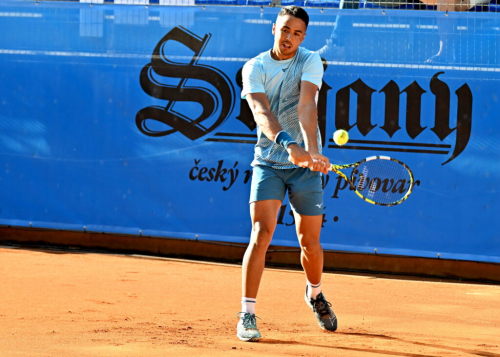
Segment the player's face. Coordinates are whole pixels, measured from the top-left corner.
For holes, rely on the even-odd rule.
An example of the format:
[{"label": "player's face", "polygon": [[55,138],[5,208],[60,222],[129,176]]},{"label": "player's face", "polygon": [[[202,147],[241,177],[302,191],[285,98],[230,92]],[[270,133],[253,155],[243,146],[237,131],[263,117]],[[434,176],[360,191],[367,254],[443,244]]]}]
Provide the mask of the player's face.
[{"label": "player's face", "polygon": [[297,51],[299,46],[304,40],[306,33],[306,26],[304,21],[291,15],[287,15],[283,16],[279,16],[275,24],[274,23],[272,32],[274,36],[274,44],[272,52],[272,56],[274,59],[281,60],[289,59],[293,57]]}]

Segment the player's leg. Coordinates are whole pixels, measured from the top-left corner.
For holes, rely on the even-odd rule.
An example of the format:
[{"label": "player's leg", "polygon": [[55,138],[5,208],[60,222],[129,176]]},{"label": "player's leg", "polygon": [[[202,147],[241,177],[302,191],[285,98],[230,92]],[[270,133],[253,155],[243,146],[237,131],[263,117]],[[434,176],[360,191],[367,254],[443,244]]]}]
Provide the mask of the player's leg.
[{"label": "player's leg", "polygon": [[239,316],[240,320],[237,327],[237,335],[240,340],[247,341],[255,340],[261,337],[257,327],[255,311],[256,299],[265,265],[265,256],[273,235],[277,222],[277,216],[283,199],[285,194],[285,186],[277,171],[266,167],[255,167],[253,171],[250,200],[250,211],[252,223],[252,228],[250,241],[244,256],[242,266],[242,308]]},{"label": "player's leg", "polygon": [[307,281],[305,300],[315,313],[319,326],[324,329],[334,331],[337,329],[337,319],[330,307],[332,305],[325,298],[321,290],[321,280],[323,269],[323,251],[320,241],[320,236],[323,219],[323,194],[321,178],[319,172],[312,172],[307,169],[294,169],[295,171],[288,176],[286,181],[288,185],[290,202],[294,213],[297,236],[301,247],[301,262],[306,275]]},{"label": "player's leg", "polygon": [[324,256],[322,247],[320,243],[320,233],[323,220],[323,215],[317,216],[300,215],[296,210],[294,213],[297,233],[301,249],[301,262],[306,275],[307,281],[305,296],[305,301],[314,312],[318,323],[321,328],[334,332],[337,328],[337,318],[331,308],[331,304],[326,300],[322,292],[321,283]]},{"label": "player's leg", "polygon": [[243,259],[242,270],[242,296],[256,299],[265,265],[265,256],[276,227],[277,217],[282,202],[279,200],[265,200],[250,203],[250,208],[252,223],[252,227],[251,238]]},{"label": "player's leg", "polygon": [[323,267],[323,251],[319,240],[323,221],[323,190],[320,172],[313,172],[308,169],[299,168],[291,171],[286,178],[291,206],[294,213],[296,230],[301,248],[301,262],[306,274],[308,282],[320,284]]},{"label": "player's leg", "polygon": [[320,241],[320,235],[323,219],[323,215],[311,216],[301,215],[294,211],[294,213],[297,234],[301,250],[301,263],[304,269],[306,276],[308,282],[315,286],[320,285],[323,269],[323,259],[324,261],[323,250]]}]

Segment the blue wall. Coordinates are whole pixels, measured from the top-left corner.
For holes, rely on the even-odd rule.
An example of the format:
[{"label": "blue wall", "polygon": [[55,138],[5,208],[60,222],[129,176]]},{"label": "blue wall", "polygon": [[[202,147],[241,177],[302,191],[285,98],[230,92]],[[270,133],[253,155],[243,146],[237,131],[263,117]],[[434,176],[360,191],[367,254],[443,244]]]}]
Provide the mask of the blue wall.
[{"label": "blue wall", "polygon": [[[272,47],[271,26],[279,9],[235,7],[155,7],[0,1],[0,224],[7,225],[94,231],[238,242],[248,242],[250,229],[248,197],[255,128],[246,103],[240,100],[239,72],[246,60]],[[500,53],[500,17],[493,13],[444,13],[419,11],[327,10],[311,9],[311,21],[304,47],[320,51],[327,67],[319,102],[320,126],[325,138],[325,152],[335,164],[355,161],[374,154],[387,154],[408,163],[419,182],[409,199],[397,207],[380,207],[364,203],[334,173],[325,178],[325,220],[321,238],[325,249],[429,257],[500,262],[499,183],[500,177],[499,115]],[[284,201],[273,245],[298,246],[289,205]],[[351,143],[339,149],[332,144],[331,134],[338,127],[349,128]],[[437,57],[441,42],[444,49]]]}]

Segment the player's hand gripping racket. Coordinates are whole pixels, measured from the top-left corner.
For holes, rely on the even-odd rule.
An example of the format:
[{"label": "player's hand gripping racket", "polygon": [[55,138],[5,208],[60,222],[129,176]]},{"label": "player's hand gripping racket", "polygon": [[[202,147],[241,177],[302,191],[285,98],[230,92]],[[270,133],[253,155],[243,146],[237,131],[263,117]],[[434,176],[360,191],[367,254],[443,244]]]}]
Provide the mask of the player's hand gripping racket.
[{"label": "player's hand gripping racket", "polygon": [[[414,184],[414,178],[412,173],[408,166],[400,161],[386,156],[372,156],[355,163],[344,165],[331,165],[330,170],[344,178],[359,197],[370,203],[383,206],[390,206],[399,204],[406,200],[412,191]],[[339,170],[353,168],[349,177]]]}]

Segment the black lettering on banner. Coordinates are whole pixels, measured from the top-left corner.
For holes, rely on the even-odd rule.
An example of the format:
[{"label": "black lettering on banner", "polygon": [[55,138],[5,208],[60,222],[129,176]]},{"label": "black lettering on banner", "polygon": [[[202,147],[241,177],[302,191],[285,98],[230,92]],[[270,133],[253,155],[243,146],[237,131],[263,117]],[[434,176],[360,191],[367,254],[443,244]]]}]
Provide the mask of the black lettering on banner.
[{"label": "black lettering on banner", "polygon": [[219,160],[217,167],[199,167],[201,160],[194,159],[195,165],[190,171],[189,176],[190,180],[195,181],[197,180],[201,182],[205,181],[210,182],[212,181],[225,183],[224,182],[228,181],[228,184],[222,187],[223,191],[229,190],[237,180],[239,174],[239,170],[237,169],[238,161],[235,162],[233,168],[224,168],[224,160]]},{"label": "black lettering on banner", "polygon": [[450,90],[447,84],[438,79],[438,76],[445,72],[439,72],[433,76],[430,82],[430,87],[431,91],[435,96],[435,126],[431,130],[442,140],[451,134],[452,130],[449,126],[450,102]]},{"label": "black lettering on banner", "polygon": [[[394,185],[392,189],[392,192],[395,193],[397,192],[402,193],[406,191],[406,190],[410,188],[405,186],[407,182],[407,181],[403,179],[399,179]],[[418,186],[419,182],[418,180],[414,183]],[[408,182],[408,187],[411,183],[412,182]]]},{"label": "black lettering on banner", "polygon": [[328,184],[330,179],[330,175],[321,175],[322,185],[322,189],[324,190]]},{"label": "black lettering on banner", "polygon": [[[373,177],[371,178],[360,173],[359,176],[359,182],[356,188],[359,192],[363,192],[364,190],[368,188],[370,192],[376,192],[381,189],[383,193],[389,192],[395,193],[397,192],[402,193],[406,192],[410,187],[411,181],[404,179],[399,179],[396,181],[391,178],[386,178],[382,179],[378,177]],[[345,188],[338,185],[339,189],[336,189],[336,195],[338,192],[338,190],[342,190]],[[356,177],[354,181],[356,183]],[[331,197],[334,198],[339,198],[337,197]]]},{"label": "black lettering on banner", "polygon": [[385,118],[384,125],[380,127],[391,137],[400,129],[399,122],[400,97],[401,93],[406,93],[406,129],[409,137],[413,139],[417,137],[425,128],[422,128],[420,124],[421,118],[421,97],[426,91],[421,88],[416,81],[413,82],[402,91],[400,92],[399,87],[392,79],[380,92],[385,93]]},{"label": "black lettering on banner", "polygon": [[334,193],[331,198],[339,198],[338,196],[338,192],[345,189],[346,188],[352,189],[346,180],[339,176],[336,177],[337,183],[335,187]]},{"label": "black lettering on banner", "polygon": [[[391,179],[387,178],[382,181],[382,192],[384,192],[385,193],[390,191],[394,184],[394,179]],[[395,192],[394,190],[393,192]]]},{"label": "black lettering on banner", "polygon": [[[195,140],[209,133],[223,123],[230,115],[234,107],[234,88],[231,82],[223,72],[216,68],[205,65],[201,65],[197,63],[211,36],[210,33],[201,38],[181,27],[175,27],[162,38],[155,48],[150,63],[143,68],[140,74],[140,83],[143,90],[152,97],[168,101],[166,107],[152,106],[144,108],[136,114],[136,124],[140,131],[146,135],[155,137],[164,136],[174,133],[179,132],[191,140]],[[175,62],[169,59],[164,50],[166,45],[170,41],[176,41],[195,52],[189,64]],[[195,119],[189,118],[185,115],[174,110],[175,102],[196,102],[202,106],[202,113]],[[212,85],[218,92],[220,98],[210,89],[185,85],[188,79],[202,80]],[[159,76],[171,78],[180,78],[179,85],[169,85],[160,83],[154,76]],[[152,129],[147,126],[148,121],[156,121],[164,124],[169,128],[165,130],[158,130]],[[220,111],[214,122],[207,126],[202,123],[214,115]]]},{"label": "black lettering on banner", "polygon": [[402,128],[399,125],[399,108],[400,102],[399,98],[400,94],[399,87],[392,79],[384,88],[379,91],[379,93],[385,93],[385,114],[384,125],[380,127],[391,137],[399,130]]},{"label": "black lettering on banner", "polygon": [[421,117],[422,95],[427,92],[415,81],[414,81],[402,91],[406,93],[407,100],[406,111],[406,129],[407,133],[411,139],[414,139],[426,128],[421,126]]},{"label": "black lettering on banner", "polygon": [[[469,86],[465,84],[455,91],[457,98],[457,124],[455,128],[450,128],[450,118],[451,102],[450,89],[447,84],[437,77],[445,72],[438,72],[430,79],[430,89],[435,98],[434,127],[430,129],[442,141],[456,130],[455,146],[452,155],[442,165],[446,164],[461,154],[469,142],[472,124],[472,109],[473,97]],[[380,128],[391,137],[401,129],[399,114],[401,93],[406,93],[406,132],[411,139],[418,137],[426,128],[421,125],[422,96],[427,92],[415,81],[400,92],[399,86],[391,79],[379,92],[385,94],[385,104],[384,123]],[[348,131],[356,125],[362,136],[367,136],[376,125],[371,123],[372,105],[372,96],[375,90],[364,83],[360,78],[354,82],[338,90],[336,97],[335,120],[336,128],[342,128]],[[419,143],[395,143],[396,145],[433,148],[442,150],[397,148],[385,148],[392,142],[361,140],[351,140],[351,143],[382,145],[380,150],[393,151],[414,152],[438,154],[446,154],[450,153],[441,149],[451,148],[452,145]],[[356,110],[356,120],[354,124],[350,125],[350,101],[351,91],[357,95]],[[361,146],[349,145],[344,148],[357,149],[368,149]],[[369,149],[376,150],[376,147],[369,147]]]},{"label": "black lettering on banner", "polygon": [[286,223],[282,220],[284,220],[284,216],[288,209],[288,204],[285,204],[281,206],[278,214],[277,223],[278,224],[280,225],[291,226],[295,224],[295,221],[293,213],[290,209],[289,214],[292,218],[292,219],[291,223]]},{"label": "black lettering on banner", "polygon": [[[336,128],[342,128],[348,131],[355,125],[357,125],[359,132],[365,137],[376,125],[371,124],[371,107],[372,95],[376,90],[368,86],[360,79],[358,79],[353,83],[341,89],[337,92],[336,99],[335,120]],[[349,124],[349,117],[350,112],[349,108],[350,98],[350,92],[351,90],[357,94],[356,122],[353,126]]]},{"label": "black lettering on banner", "polygon": [[[327,221],[326,215],[324,212],[322,220],[322,228],[324,227],[324,223],[328,222]],[[326,206],[324,206],[324,210],[326,210]]]},{"label": "black lettering on banner", "polygon": [[[351,191],[355,190],[355,189],[361,193],[366,190],[369,190],[363,194],[368,198],[376,192],[380,190],[385,193],[389,192],[402,194],[410,190],[412,184],[412,180],[402,179],[386,178],[372,177],[368,176],[368,172],[364,170],[361,172],[356,169],[352,178],[354,188],[344,179],[340,176],[336,176],[337,183],[334,189],[333,196],[332,194],[331,198],[339,199],[339,192],[347,189]],[[415,180],[413,183],[414,186],[420,186],[420,180]]]},{"label": "black lettering on banner", "polygon": [[[293,226],[295,223],[295,219],[293,211],[292,212],[291,207],[289,211],[289,204],[285,204],[280,207],[279,213],[278,211],[277,223],[278,225]],[[288,213],[291,218],[291,222],[286,222],[284,221],[285,215],[288,210]],[[325,212],[323,215],[322,224],[322,228],[324,227],[324,223],[328,222],[327,221]]]},{"label": "black lettering on banner", "polygon": [[247,184],[251,178],[253,173],[252,170],[245,170],[244,175],[244,184]]},{"label": "black lettering on banner", "polygon": [[455,92],[457,96],[457,126],[454,128],[450,128],[449,118],[450,114],[450,90],[446,83],[438,79],[438,76],[445,72],[439,72],[432,77],[430,84],[430,88],[432,92],[436,97],[435,114],[435,126],[431,129],[438,137],[442,141],[456,129],[456,134],[455,147],[452,155],[443,165],[457,157],[466,147],[470,138],[472,118],[472,93],[468,85],[464,84]]},{"label": "black lettering on banner", "polygon": [[[212,131],[224,122],[232,112],[234,105],[234,88],[225,74],[214,67],[201,65],[197,62],[212,35],[208,34],[201,38],[180,27],[176,27],[166,34],[155,48],[151,62],[141,70],[140,83],[145,92],[153,97],[168,101],[165,107],[154,106],[146,107],[137,113],[136,124],[143,133],[150,136],[162,136],[179,132],[192,140],[196,140]],[[455,128],[450,128],[450,90],[447,84],[437,77],[445,72],[437,72],[430,81],[430,89],[435,98],[435,122],[431,130],[442,141],[455,131],[456,135],[455,146],[451,156],[443,165],[460,155],[466,147],[470,138],[472,122],[472,92],[467,84],[462,85],[455,93],[457,97],[457,123]],[[406,93],[406,131],[410,139],[418,137],[426,128],[421,122],[422,97],[426,92],[415,80],[401,91],[396,82],[390,80],[379,92],[385,95],[384,124],[379,127],[391,137],[402,128],[399,116],[401,94]],[[353,83],[338,90],[336,94],[335,113],[335,127],[349,130],[356,126],[358,130],[363,136],[367,136],[377,125],[372,123],[372,97],[375,90],[358,78]],[[451,148],[451,145],[419,143],[393,143],[403,148],[386,148],[391,142],[359,140],[350,143],[376,144],[381,150],[439,154],[448,154],[442,149]],[[324,80],[318,98],[318,124],[322,142],[326,145],[328,92],[331,88]],[[164,48],[168,41],[176,41],[195,52],[189,64],[173,62],[165,55]],[[174,110],[174,104],[181,101],[199,103],[203,108],[202,112],[195,120]],[[240,99],[240,112],[236,119],[240,121],[252,131],[257,127],[247,101]],[[350,123],[350,106],[351,92],[356,94],[355,123]],[[188,79],[201,80],[211,85],[212,89],[185,85]],[[155,76],[181,79],[178,85],[169,85],[160,83]],[[147,125],[148,121],[154,121],[165,124],[168,128],[164,130],[151,129]],[[376,150],[377,147],[347,145],[347,149]],[[242,68],[235,77],[238,86],[242,86]],[[404,148],[410,146],[434,147],[440,150]],[[322,58],[325,70],[328,63]],[[208,125],[203,122],[214,116],[210,121]],[[253,143],[252,139],[244,142]],[[234,134],[244,136],[249,134]],[[208,170],[208,175],[214,174]]]}]

